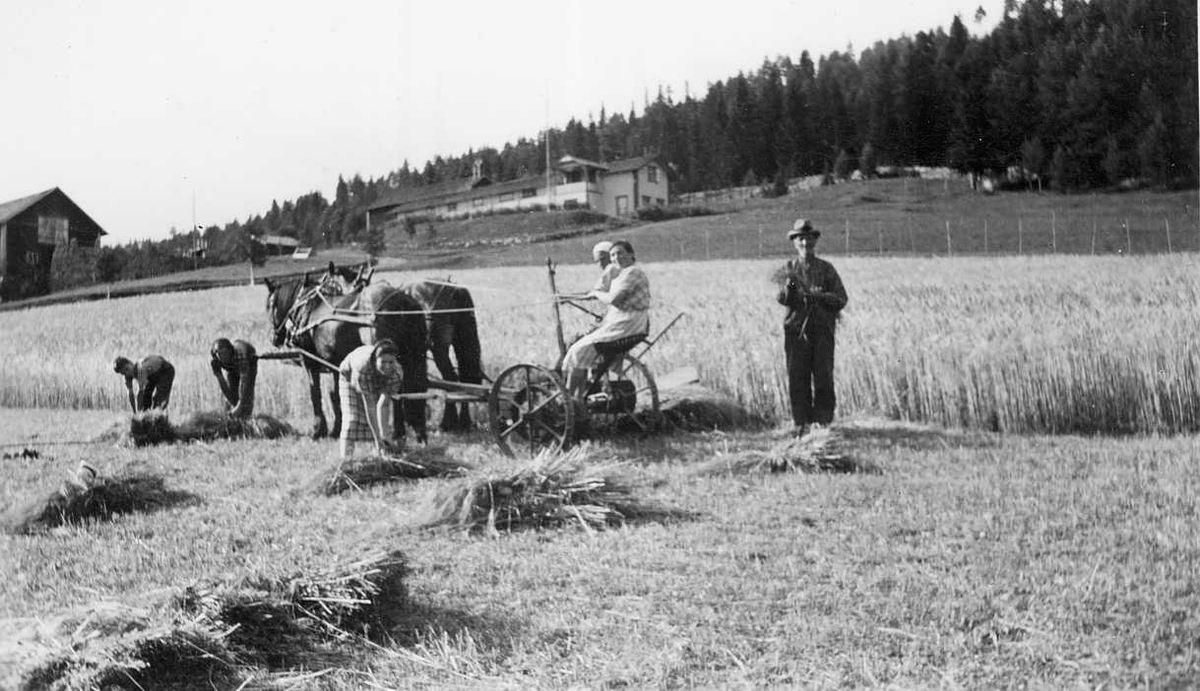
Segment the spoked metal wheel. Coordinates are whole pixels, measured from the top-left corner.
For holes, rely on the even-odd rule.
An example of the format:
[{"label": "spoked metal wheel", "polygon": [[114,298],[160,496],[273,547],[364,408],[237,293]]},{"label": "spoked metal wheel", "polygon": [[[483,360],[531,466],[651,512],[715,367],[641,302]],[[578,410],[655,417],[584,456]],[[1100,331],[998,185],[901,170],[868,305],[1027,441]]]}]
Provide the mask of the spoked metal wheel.
[{"label": "spoked metal wheel", "polygon": [[618,432],[646,432],[657,426],[660,406],[659,394],[656,383],[645,364],[633,356],[625,355],[620,361],[601,375],[599,387],[593,385],[588,389],[594,392],[586,397],[586,405],[589,412],[592,431],[599,434]]},{"label": "spoked metal wheel", "polygon": [[561,378],[551,370],[533,364],[517,364],[506,369],[495,379],[488,398],[488,410],[491,429],[500,448],[506,455],[528,454],[532,456],[546,449],[559,450],[570,444],[574,421],[574,410]]}]

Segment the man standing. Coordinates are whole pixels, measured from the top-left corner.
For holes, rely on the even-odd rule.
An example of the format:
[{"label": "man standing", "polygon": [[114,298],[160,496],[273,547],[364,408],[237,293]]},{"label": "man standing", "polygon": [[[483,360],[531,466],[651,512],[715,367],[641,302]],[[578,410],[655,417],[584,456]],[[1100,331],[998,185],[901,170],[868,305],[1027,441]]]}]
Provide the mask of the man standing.
[{"label": "man standing", "polygon": [[830,263],[816,257],[815,247],[821,233],[807,220],[798,218],[787,235],[797,252],[797,258],[789,261],[783,269],[777,301],[788,308],[784,322],[784,344],[789,383],[789,392],[793,421],[798,434],[805,434],[811,425],[827,425],[832,421],[836,404],[833,373],[836,321],[848,298],[838,273]]},{"label": "man standing", "polygon": [[248,342],[240,339],[232,342],[225,338],[219,338],[212,344],[210,366],[219,383],[223,395],[229,406],[229,412],[232,417],[247,418],[253,415],[255,385],[257,369],[257,357],[255,348]]},{"label": "man standing", "polygon": [[[148,355],[136,363],[122,356],[117,357],[114,362],[114,371],[124,377],[130,406],[134,413],[147,411],[153,408],[164,410],[168,404],[175,374],[175,370],[172,364],[160,355]],[[138,390],[135,396],[133,385],[136,380],[138,384]]]}]

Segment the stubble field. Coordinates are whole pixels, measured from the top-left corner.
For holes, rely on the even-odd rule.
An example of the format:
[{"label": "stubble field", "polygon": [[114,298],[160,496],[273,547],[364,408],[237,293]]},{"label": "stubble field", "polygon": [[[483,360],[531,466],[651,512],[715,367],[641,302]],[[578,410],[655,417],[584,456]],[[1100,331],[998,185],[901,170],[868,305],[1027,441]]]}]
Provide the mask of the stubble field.
[{"label": "stubble field", "polygon": [[[249,686],[332,689],[437,686],[492,688],[739,687],[1110,687],[1187,685],[1200,668],[1199,522],[1198,359],[1200,276],[1195,255],[1132,258],[844,259],[836,262],[851,295],[838,339],[839,414],[864,430],[855,451],[879,467],[879,474],[699,475],[700,463],[777,439],[780,431],[684,434],[604,444],[601,453],[620,458],[646,499],[677,509],[681,517],[596,533],[572,529],[504,535],[497,539],[398,530],[420,496],[444,480],[404,483],[330,498],[296,493],[337,454],[331,441],[225,442],[143,450],[86,445],[43,446],[44,459],[6,459],[0,502],[10,506],[53,487],[83,458],[109,473],[135,469],[153,473],[195,498],[172,508],[28,537],[0,536],[0,616],[10,622],[104,599],[134,601],[148,590],[237,576],[306,573],[339,556],[365,537],[403,549],[413,561],[410,610],[382,649],[361,643],[257,673]],[[219,395],[207,369],[207,344],[218,335],[244,337],[266,348],[262,287],[226,289],[0,314],[0,443],[87,440],[119,418],[126,402],[111,357],[161,352],[180,368],[172,407],[176,412],[216,408]],[[694,363],[708,386],[730,393],[753,411],[784,418],[783,374],[770,262],[661,263],[650,259],[657,327],[679,311],[688,313],[648,358],[655,373]],[[453,278],[476,288],[487,372],[521,360],[549,363],[554,353],[545,273],[530,268],[465,271]],[[299,371],[278,363],[262,364],[259,401],[262,411],[307,425],[305,390]],[[480,431],[467,440],[436,436],[432,443],[475,463],[505,467]],[[562,267],[559,287],[587,286],[590,268]],[[1085,436],[1101,430],[1131,432],[1133,436]]]}]

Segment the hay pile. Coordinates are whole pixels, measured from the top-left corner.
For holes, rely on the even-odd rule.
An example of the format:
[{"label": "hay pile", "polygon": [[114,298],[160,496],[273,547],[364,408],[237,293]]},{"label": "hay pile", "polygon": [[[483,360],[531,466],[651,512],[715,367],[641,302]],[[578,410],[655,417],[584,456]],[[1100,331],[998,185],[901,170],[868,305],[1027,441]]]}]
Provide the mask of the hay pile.
[{"label": "hay pile", "polygon": [[0,687],[20,689],[165,688],[232,688],[250,673],[247,664],[288,665],[326,642],[382,632],[405,604],[407,595],[403,580],[409,568],[402,552],[377,550],[312,577],[246,580],[156,594],[142,599],[151,603],[144,608],[104,602],[31,624],[0,645]]},{"label": "hay pile", "polygon": [[189,493],[167,488],[162,477],[144,473],[132,473],[126,475],[96,478],[85,483],[73,478],[52,492],[16,506],[6,513],[0,523],[0,528],[11,534],[29,534],[67,524],[80,524],[92,520],[108,520],[118,514],[151,511],[196,500],[195,496]]},{"label": "hay pile", "polygon": [[309,492],[321,495],[330,496],[375,485],[407,480],[464,475],[471,469],[470,465],[446,457],[445,448],[431,448],[409,450],[400,457],[372,457],[343,461],[331,469],[316,475],[308,485]]},{"label": "hay pile", "polygon": [[560,453],[547,451],[540,454],[526,466],[507,476],[486,476],[461,479],[436,489],[425,496],[414,513],[411,526],[421,528],[439,527],[489,533],[534,528],[547,528],[575,525],[591,530],[621,524],[629,519],[663,514],[661,510],[649,507],[639,502],[627,477],[631,469],[615,460],[598,458],[599,452],[587,443]]},{"label": "hay pile", "polygon": [[129,439],[137,446],[143,446],[168,443],[198,441],[214,441],[220,439],[273,439],[295,435],[296,431],[286,423],[266,414],[257,414],[247,419],[233,417],[223,411],[193,412],[177,425],[172,425],[165,413],[158,411],[150,411],[133,415],[130,422]]},{"label": "hay pile", "polygon": [[878,472],[878,468],[870,461],[856,457],[840,431],[836,428],[827,427],[813,430],[799,438],[789,437],[776,443],[765,449],[749,449],[718,457],[700,467],[698,471],[702,474],[738,474],[758,472],[810,472],[871,473]]},{"label": "hay pile", "polygon": [[235,657],[226,647],[220,633],[198,622],[170,619],[154,608],[133,607],[118,603],[104,602],[90,605],[41,621],[35,621],[11,638],[0,641],[0,687],[25,691],[41,690],[169,688],[183,685],[194,679],[211,679],[217,684],[228,685],[235,680]]},{"label": "hay pile", "polygon": [[661,413],[662,422],[668,427],[686,431],[727,430],[764,427],[766,422],[763,417],[753,413],[733,399],[696,384],[692,383],[674,387],[664,392]]}]

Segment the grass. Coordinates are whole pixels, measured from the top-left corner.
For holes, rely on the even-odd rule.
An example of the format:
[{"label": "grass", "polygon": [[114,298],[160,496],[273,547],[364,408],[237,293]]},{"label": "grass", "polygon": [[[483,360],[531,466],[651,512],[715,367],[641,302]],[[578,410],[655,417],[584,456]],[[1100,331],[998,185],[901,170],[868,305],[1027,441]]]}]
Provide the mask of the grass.
[{"label": "grass", "polygon": [[[0,618],[43,616],[100,599],[137,600],[140,593],[179,584],[322,572],[362,542],[405,551],[413,571],[406,581],[411,601],[381,648],[350,640],[336,657],[293,658],[283,667],[259,668],[258,681],[325,672],[304,682],[308,688],[467,686],[530,688],[864,686],[989,688],[1020,683],[1041,688],[1187,685],[1200,671],[1200,595],[1193,578],[1200,563],[1198,439],[1190,437],[1123,439],[970,434],[920,427],[868,422],[855,438],[857,453],[879,465],[879,474],[792,473],[705,477],[694,472],[706,459],[771,444],[771,431],[758,435],[692,434],[610,448],[633,466],[627,477],[646,498],[692,515],[689,520],[641,523],[601,532],[535,530],[486,539],[453,533],[407,533],[396,529],[416,510],[417,497],[452,480],[405,483],[332,497],[291,496],[336,453],[332,443],[224,441],[206,445],[106,451],[101,470],[150,469],[201,498],[199,502],[34,537],[0,537]],[[85,447],[64,447],[51,460],[9,464],[0,501],[22,497],[98,452]],[[490,455],[471,444],[451,450],[486,466]]]}]

